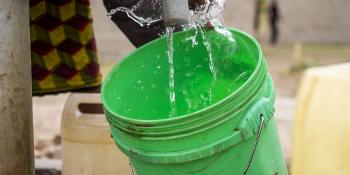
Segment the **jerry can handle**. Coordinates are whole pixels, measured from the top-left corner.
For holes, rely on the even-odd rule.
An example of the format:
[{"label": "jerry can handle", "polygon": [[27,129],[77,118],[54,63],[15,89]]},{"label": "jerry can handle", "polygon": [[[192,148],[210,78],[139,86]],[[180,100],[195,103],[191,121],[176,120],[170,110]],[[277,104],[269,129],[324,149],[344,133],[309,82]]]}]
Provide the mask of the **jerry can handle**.
[{"label": "jerry can handle", "polygon": [[99,94],[81,93],[72,93],[67,99],[64,107],[62,119],[62,123],[64,123],[68,121],[74,121],[78,122],[85,119],[95,119],[99,120],[100,119],[104,121],[105,121],[105,118],[103,112],[103,108],[101,103],[100,96]]}]

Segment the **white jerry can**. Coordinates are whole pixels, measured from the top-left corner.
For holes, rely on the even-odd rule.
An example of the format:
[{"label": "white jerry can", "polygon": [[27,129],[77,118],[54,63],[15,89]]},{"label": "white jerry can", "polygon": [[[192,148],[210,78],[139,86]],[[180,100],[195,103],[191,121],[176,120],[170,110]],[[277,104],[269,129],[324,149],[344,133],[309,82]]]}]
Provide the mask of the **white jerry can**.
[{"label": "white jerry can", "polygon": [[[99,94],[71,94],[69,97],[65,105],[62,119],[61,128],[63,148],[62,154],[63,162],[62,173],[65,175],[130,175],[132,174],[128,159],[125,155],[120,152],[111,137],[110,127],[103,114],[101,114],[101,103]],[[85,107],[88,111],[96,111],[93,113],[86,113],[86,111],[82,111]],[[100,114],[96,114],[99,108]]]},{"label": "white jerry can", "polygon": [[347,64],[337,65],[318,68],[313,68],[306,71],[301,84],[298,95],[298,103],[294,126],[294,134],[292,160],[292,174],[299,175],[350,175],[350,83],[350,63]]}]

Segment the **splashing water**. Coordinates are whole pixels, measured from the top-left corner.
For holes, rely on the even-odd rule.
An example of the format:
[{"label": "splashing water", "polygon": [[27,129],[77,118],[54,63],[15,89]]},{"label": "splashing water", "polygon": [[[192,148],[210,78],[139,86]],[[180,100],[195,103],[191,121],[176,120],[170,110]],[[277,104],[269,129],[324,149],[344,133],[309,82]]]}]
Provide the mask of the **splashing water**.
[{"label": "splashing water", "polygon": [[[162,15],[160,11],[159,6],[161,6],[161,0],[140,0],[131,8],[122,7],[118,7],[109,11],[107,14],[108,17],[111,18],[116,14],[119,12],[127,14],[127,16],[142,27],[149,26],[155,23],[162,21],[163,19]],[[142,8],[143,6],[148,8],[146,10],[144,9],[141,10],[141,6]],[[137,14],[137,13],[141,13],[142,14]]]},{"label": "splashing water", "polygon": [[153,17],[144,18],[139,16],[134,13],[134,10],[123,7],[120,7],[113,9],[106,15],[110,18],[112,18],[114,14],[119,13],[117,12],[122,12],[126,13],[128,17],[137,23],[142,27],[146,26],[150,26],[151,24],[156,23],[162,20],[162,18],[151,18]]},{"label": "splashing water", "polygon": [[[188,96],[189,98],[185,98],[189,111],[193,111],[192,108],[200,109],[203,106],[212,104],[216,100],[213,100],[213,90],[218,80],[218,77],[220,72],[216,64],[218,58],[214,57],[211,38],[207,37],[207,30],[213,30],[223,37],[227,39],[230,45],[235,46],[236,44],[234,37],[230,31],[223,26],[223,15],[225,3],[225,0],[206,0],[205,4],[191,11],[192,21],[190,24],[179,26],[182,30],[194,30],[195,32],[193,36],[189,36],[186,40],[192,42],[192,47],[196,47],[199,43],[196,36],[201,35],[203,42],[203,44],[207,50],[208,56],[208,67],[211,73],[212,79],[208,88],[208,95],[201,94],[200,96],[202,101],[203,101],[201,105],[193,104],[190,98],[189,92],[184,92],[184,96]],[[163,20],[161,13],[157,11],[152,15],[142,15],[137,14],[138,9],[142,6],[142,3],[150,4],[145,2],[152,1],[153,10],[159,10],[161,5],[161,0],[141,0],[130,9],[125,7],[119,7],[111,10],[107,15],[111,18],[118,12],[126,13],[128,17],[137,23],[142,27],[146,27]],[[174,50],[173,35],[175,28],[167,27],[163,36],[167,37],[167,53],[169,68],[169,104],[170,106],[169,117],[172,118],[177,116],[176,102],[175,83],[174,54]]]}]

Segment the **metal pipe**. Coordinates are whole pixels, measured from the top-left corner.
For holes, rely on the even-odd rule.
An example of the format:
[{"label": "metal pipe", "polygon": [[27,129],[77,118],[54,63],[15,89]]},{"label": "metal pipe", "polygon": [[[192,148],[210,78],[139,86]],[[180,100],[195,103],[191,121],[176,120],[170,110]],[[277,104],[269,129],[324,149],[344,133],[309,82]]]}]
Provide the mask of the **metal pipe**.
[{"label": "metal pipe", "polygon": [[188,0],[164,0],[162,1],[163,11],[164,22],[167,28],[173,26],[186,24],[190,23],[190,14]]},{"label": "metal pipe", "polygon": [[0,48],[0,175],[34,175],[33,142],[32,99],[30,43],[29,16],[29,0],[0,0],[0,39],[1,43]]}]

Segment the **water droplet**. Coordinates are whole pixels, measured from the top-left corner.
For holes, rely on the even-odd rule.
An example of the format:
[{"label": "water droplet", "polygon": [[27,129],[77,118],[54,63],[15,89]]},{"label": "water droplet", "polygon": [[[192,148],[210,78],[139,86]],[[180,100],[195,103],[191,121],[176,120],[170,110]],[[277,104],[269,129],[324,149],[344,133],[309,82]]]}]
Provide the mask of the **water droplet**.
[{"label": "water droplet", "polygon": [[185,75],[187,78],[191,77],[195,74],[192,72],[187,72]]}]

